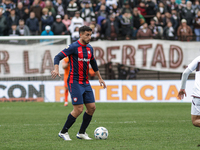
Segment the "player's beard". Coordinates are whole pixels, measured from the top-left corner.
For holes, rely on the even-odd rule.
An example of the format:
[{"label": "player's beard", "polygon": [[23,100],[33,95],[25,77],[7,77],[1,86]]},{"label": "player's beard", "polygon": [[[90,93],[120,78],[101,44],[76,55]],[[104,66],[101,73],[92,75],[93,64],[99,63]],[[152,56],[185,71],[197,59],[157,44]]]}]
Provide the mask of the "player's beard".
[{"label": "player's beard", "polygon": [[88,42],[85,40],[82,41],[86,44],[85,45],[89,43],[91,41],[89,40]]}]

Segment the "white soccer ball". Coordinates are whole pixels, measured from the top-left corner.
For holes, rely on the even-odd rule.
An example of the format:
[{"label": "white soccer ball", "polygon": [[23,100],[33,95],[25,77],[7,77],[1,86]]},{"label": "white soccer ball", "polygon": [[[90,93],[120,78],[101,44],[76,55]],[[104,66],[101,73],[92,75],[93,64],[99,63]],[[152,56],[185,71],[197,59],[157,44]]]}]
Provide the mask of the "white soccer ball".
[{"label": "white soccer ball", "polygon": [[96,139],[100,139],[104,140],[107,139],[108,135],[108,130],[104,127],[99,127],[97,128],[96,128],[94,132],[94,136]]}]

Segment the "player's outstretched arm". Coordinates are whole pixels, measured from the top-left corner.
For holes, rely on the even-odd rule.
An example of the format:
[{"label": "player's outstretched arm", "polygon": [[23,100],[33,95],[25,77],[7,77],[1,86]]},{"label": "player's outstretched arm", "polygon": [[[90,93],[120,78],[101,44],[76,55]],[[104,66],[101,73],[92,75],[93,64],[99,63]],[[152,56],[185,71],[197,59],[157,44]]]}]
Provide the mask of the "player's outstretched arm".
[{"label": "player's outstretched arm", "polygon": [[61,77],[59,71],[59,65],[55,64],[57,65],[54,65],[54,69],[55,70],[51,71],[51,76],[53,79],[58,75],[60,77]]},{"label": "player's outstretched arm", "polygon": [[180,99],[180,100],[184,98],[184,96],[188,96],[186,94],[185,88],[186,86],[186,82],[190,73],[192,72],[190,69],[186,68],[183,73],[182,75],[181,84],[181,88],[178,94],[178,99]]},{"label": "player's outstretched arm", "polygon": [[106,87],[106,85],[104,81],[101,76],[99,71],[97,71],[95,72],[99,80],[100,85],[103,86],[104,90]]},{"label": "player's outstretched arm", "polygon": [[187,96],[185,90],[186,89],[180,89],[179,93],[178,94],[178,99],[180,99],[180,100],[184,98],[184,95],[186,97]]}]

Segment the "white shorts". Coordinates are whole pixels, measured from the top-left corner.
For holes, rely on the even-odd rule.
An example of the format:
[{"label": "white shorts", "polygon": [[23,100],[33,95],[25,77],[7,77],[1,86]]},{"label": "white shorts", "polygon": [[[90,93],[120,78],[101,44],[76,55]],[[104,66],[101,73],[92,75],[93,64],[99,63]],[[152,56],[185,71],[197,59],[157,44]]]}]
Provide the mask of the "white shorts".
[{"label": "white shorts", "polygon": [[194,98],[193,96],[191,107],[191,115],[196,115],[200,116],[200,98]]}]

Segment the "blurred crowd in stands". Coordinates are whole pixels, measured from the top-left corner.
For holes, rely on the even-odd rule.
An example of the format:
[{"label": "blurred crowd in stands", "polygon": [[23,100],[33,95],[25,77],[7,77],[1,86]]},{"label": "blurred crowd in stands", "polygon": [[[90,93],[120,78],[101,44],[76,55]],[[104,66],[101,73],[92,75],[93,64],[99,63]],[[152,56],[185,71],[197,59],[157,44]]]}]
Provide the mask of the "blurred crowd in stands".
[{"label": "blurred crowd in stands", "polygon": [[4,36],[43,35],[71,35],[73,41],[77,40],[79,37],[78,31],[80,26],[85,25],[89,26],[93,29],[92,39],[94,41],[99,39],[116,40],[143,39],[159,39],[174,40],[189,41],[193,40],[200,41],[200,9],[199,0],[188,1],[186,0],[0,0],[0,36]]}]

